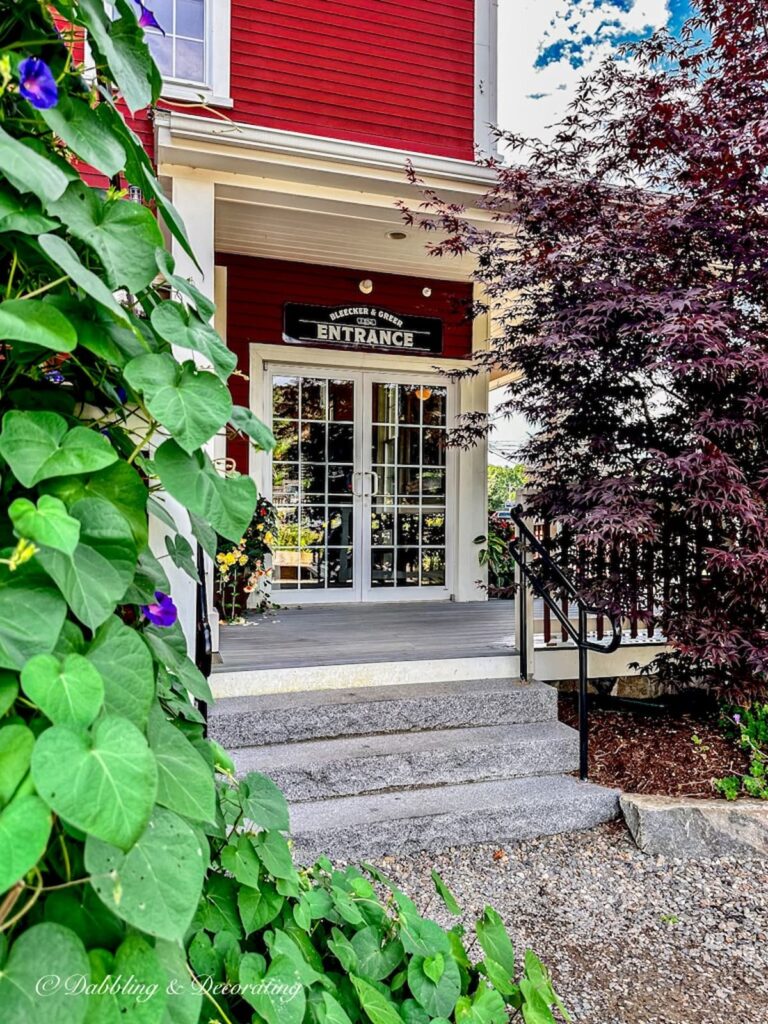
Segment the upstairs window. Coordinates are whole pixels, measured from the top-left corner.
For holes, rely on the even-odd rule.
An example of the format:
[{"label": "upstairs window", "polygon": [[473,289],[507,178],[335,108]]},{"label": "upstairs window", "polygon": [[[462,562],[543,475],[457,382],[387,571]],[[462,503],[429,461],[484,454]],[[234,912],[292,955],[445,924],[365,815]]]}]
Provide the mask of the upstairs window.
[{"label": "upstairs window", "polygon": [[[165,80],[169,82],[209,86],[207,40],[211,35],[206,30],[206,8],[212,6],[204,0],[149,0],[144,6],[144,11],[150,11],[160,28],[152,27],[145,13],[145,34],[153,56]],[[142,5],[132,0],[139,18],[142,13]]]}]

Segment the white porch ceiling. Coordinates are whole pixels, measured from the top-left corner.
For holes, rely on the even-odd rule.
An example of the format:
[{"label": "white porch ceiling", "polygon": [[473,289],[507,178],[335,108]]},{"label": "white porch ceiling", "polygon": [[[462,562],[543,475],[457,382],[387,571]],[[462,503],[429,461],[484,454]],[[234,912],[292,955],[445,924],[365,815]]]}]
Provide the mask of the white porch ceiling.
[{"label": "white porch ceiling", "polygon": [[[215,238],[217,251],[317,264],[347,267],[374,272],[395,273],[432,279],[468,280],[472,265],[468,258],[439,258],[429,255],[427,248],[438,236],[418,228],[405,225],[401,213],[387,197],[386,204],[293,195],[271,189],[258,190],[217,185],[216,200]],[[406,233],[405,239],[391,239],[388,234],[393,231]]]}]

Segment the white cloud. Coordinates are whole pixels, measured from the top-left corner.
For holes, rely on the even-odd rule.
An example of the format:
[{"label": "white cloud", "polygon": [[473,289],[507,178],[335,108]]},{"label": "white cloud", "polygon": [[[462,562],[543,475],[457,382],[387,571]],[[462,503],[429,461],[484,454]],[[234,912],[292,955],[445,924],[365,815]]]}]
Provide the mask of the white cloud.
[{"label": "white cloud", "polygon": [[[501,127],[526,135],[547,136],[546,126],[562,118],[579,78],[592,69],[627,36],[637,36],[666,25],[669,19],[668,0],[499,0],[499,123]],[[542,55],[547,59],[543,66],[536,66]]]}]

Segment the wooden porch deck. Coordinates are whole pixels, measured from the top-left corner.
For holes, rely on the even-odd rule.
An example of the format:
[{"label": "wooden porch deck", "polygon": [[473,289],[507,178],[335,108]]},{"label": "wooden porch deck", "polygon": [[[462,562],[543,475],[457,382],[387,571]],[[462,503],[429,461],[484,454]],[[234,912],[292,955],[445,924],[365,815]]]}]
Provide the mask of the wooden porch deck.
[{"label": "wooden porch deck", "polygon": [[262,615],[253,615],[245,626],[221,626],[219,658],[215,658],[214,672],[223,672],[396,662],[454,658],[479,658],[515,654],[514,601],[492,601],[471,603],[439,602],[321,605],[278,609]]}]

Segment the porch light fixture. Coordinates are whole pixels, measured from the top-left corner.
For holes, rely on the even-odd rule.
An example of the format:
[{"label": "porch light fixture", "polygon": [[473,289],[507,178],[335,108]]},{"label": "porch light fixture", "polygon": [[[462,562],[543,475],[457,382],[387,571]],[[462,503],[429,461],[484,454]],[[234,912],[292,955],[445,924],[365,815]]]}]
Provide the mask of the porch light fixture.
[{"label": "porch light fixture", "polygon": [[127,197],[130,202],[137,204],[143,204],[143,191],[138,187],[131,184],[128,188],[128,195]]},{"label": "porch light fixture", "polygon": [[392,240],[405,240],[407,237],[407,233],[403,231],[395,230],[387,233],[387,237]]},{"label": "porch light fixture", "polygon": [[424,402],[428,400],[432,395],[432,391],[429,387],[425,386],[420,386],[416,388],[414,394],[418,400]]},{"label": "porch light fixture", "polygon": [[369,279],[364,279],[359,282],[359,290],[364,294],[370,294],[373,290],[373,282]]}]

